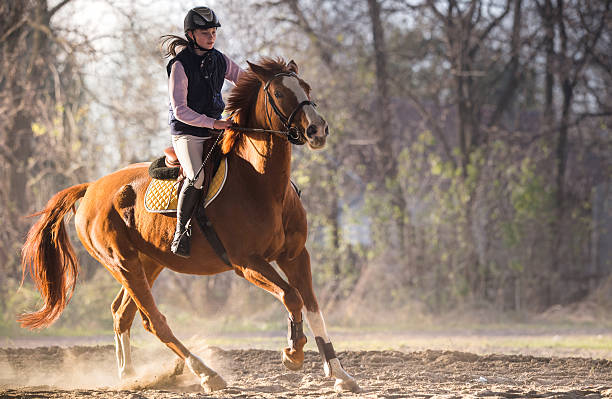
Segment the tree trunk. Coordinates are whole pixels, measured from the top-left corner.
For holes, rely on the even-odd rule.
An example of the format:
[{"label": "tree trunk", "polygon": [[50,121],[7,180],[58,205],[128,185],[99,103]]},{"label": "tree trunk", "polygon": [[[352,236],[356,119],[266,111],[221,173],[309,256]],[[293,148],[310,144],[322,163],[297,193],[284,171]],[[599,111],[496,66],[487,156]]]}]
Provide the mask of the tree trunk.
[{"label": "tree trunk", "polygon": [[554,63],[555,53],[553,9],[552,0],[545,0],[544,6],[540,11],[545,33],[544,45],[545,49],[545,86],[544,90],[545,94],[544,109],[545,127],[550,131],[552,131],[554,123],[553,97],[554,79]]},{"label": "tree trunk", "polygon": [[376,131],[380,132],[381,136],[377,146],[379,165],[382,165],[382,176],[389,172],[393,177],[396,166],[392,152],[392,142],[390,134],[390,118],[391,114],[389,108],[389,86],[387,68],[387,53],[385,44],[384,33],[380,11],[380,5],[378,0],[368,0],[368,7],[372,30],[375,62],[376,84],[376,106],[374,107],[376,111]]},{"label": "tree trunk", "polygon": [[[388,59],[388,54],[385,43],[383,23],[381,13],[381,6],[379,0],[368,0],[368,9],[371,22],[375,61],[376,83],[376,130],[380,135],[377,146],[377,163],[379,167],[377,180],[382,186],[387,178],[395,179],[397,175],[397,160],[393,152],[393,138],[391,130],[392,113],[390,107],[389,78],[387,69]],[[404,233],[405,228],[404,215],[406,208],[405,201],[398,184],[392,192],[391,206],[400,212],[394,220],[398,241],[398,249],[401,259],[406,251]],[[387,188],[379,187],[380,191]]]}]

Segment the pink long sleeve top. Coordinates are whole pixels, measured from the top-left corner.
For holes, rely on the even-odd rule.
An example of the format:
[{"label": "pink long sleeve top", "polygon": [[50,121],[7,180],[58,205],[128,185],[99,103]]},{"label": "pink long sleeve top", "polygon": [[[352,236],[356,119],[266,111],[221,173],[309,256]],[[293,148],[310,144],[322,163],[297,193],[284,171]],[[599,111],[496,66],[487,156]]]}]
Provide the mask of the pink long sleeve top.
[{"label": "pink long sleeve top", "polygon": [[[171,105],[176,119],[189,125],[208,128],[212,129],[215,119],[204,114],[200,114],[187,106],[188,79],[180,60],[172,64],[170,76],[169,75],[168,87]],[[235,85],[245,71],[227,56],[223,53],[227,67],[225,75],[225,79],[231,82]]]}]

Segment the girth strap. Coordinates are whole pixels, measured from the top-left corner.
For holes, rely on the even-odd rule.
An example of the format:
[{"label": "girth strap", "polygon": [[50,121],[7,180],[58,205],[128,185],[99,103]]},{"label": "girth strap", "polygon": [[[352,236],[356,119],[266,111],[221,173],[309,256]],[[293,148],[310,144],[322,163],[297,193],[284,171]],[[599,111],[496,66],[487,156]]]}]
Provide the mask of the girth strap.
[{"label": "girth strap", "polygon": [[217,255],[222,259],[224,263],[231,267],[232,265],[227,254],[227,252],[212,225],[212,224],[205,214],[205,210],[203,206],[198,206],[194,215],[197,222],[204,235]]}]

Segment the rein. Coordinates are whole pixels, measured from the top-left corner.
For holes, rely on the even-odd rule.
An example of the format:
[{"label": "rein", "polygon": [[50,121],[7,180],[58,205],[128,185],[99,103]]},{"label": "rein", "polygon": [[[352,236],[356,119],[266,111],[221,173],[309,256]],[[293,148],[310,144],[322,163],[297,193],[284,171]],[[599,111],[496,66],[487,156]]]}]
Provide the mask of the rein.
[{"label": "rein", "polygon": [[[268,102],[277,116],[283,124],[286,130],[279,130],[256,128],[241,127],[237,125],[233,125],[227,129],[244,132],[267,133],[274,134],[286,139],[293,144],[302,145],[306,142],[304,135],[300,133],[297,127],[293,126],[293,120],[295,116],[304,106],[309,105],[316,107],[316,105],[313,101],[307,100],[300,102],[287,118],[278,107],[269,91],[269,87],[274,79],[285,76],[298,78],[294,72],[282,72],[274,75],[264,86],[265,98],[266,104],[265,109],[269,125],[272,126],[271,116],[268,111]],[[203,169],[213,150],[223,135],[221,132],[216,139],[215,145],[213,145],[193,179],[188,184],[194,183]]]},{"label": "rein", "polygon": [[288,138],[288,131],[284,131],[274,130],[269,129],[255,128],[241,127],[237,125],[232,126],[227,129],[243,132],[265,133],[275,134],[276,135],[284,138]]},{"label": "rein", "polygon": [[283,124],[286,130],[278,130],[258,128],[250,128],[237,126],[231,126],[229,129],[237,131],[274,134],[281,137],[285,138],[293,144],[300,145],[305,144],[306,140],[303,134],[300,133],[297,127],[293,126],[294,119],[296,115],[304,106],[309,105],[316,107],[316,105],[313,101],[307,100],[300,102],[287,118],[277,105],[269,91],[269,87],[273,80],[279,77],[286,76],[298,78],[296,74],[292,72],[282,72],[275,75],[264,85],[265,99],[265,110],[269,125],[272,126],[272,122],[268,107],[269,102],[273,111]]}]

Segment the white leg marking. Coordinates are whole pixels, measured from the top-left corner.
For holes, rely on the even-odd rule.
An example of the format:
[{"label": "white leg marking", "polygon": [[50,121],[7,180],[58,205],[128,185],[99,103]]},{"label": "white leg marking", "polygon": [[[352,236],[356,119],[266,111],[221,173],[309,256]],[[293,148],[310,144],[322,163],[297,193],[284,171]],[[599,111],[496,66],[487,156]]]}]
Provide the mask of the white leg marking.
[{"label": "white leg marking", "polygon": [[200,383],[206,392],[212,392],[220,389],[224,389],[227,385],[221,376],[220,376],[213,370],[206,366],[202,360],[195,355],[191,354],[184,360],[188,367],[196,376],[200,377]]},{"label": "white leg marking", "polygon": [[331,342],[328,335],[323,317],[320,311],[314,312],[306,311],[306,316],[309,327],[316,338],[318,336],[323,338],[325,342]]},{"label": "white leg marking", "polygon": [[216,374],[213,370],[206,366],[202,360],[197,355],[191,354],[184,360],[190,370],[196,375],[201,377],[210,376]]},{"label": "white leg marking", "polygon": [[121,346],[121,344],[118,333],[115,333],[115,339],[116,355],[117,365],[119,373],[119,377],[121,378],[121,370],[123,366],[123,359],[122,354],[123,352]]},{"label": "white leg marking", "polygon": [[133,374],[133,365],[131,355],[131,350],[129,332],[127,331],[120,334],[115,333],[116,354],[119,377],[121,379]]},{"label": "white leg marking", "polygon": [[[315,337],[321,337],[327,343],[331,342],[327,332],[324,320],[321,312],[313,312],[307,311],[306,316],[309,326]],[[338,359],[334,357],[334,359],[329,360],[329,364],[324,362],[324,369],[326,377],[332,377],[336,378],[338,384],[338,380],[345,381],[354,380],[342,367]]]}]

